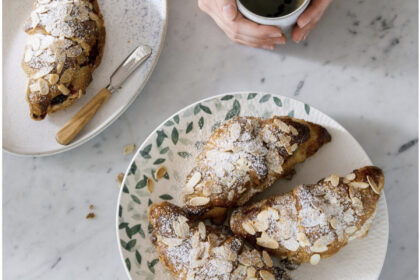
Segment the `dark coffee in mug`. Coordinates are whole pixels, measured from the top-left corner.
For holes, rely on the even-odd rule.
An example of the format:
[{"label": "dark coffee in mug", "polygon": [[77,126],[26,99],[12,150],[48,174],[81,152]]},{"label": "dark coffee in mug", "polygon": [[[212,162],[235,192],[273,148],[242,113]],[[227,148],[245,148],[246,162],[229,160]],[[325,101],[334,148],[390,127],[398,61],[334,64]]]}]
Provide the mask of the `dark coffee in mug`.
[{"label": "dark coffee in mug", "polygon": [[302,4],[305,0],[240,0],[241,3],[250,11],[258,15],[266,17],[279,17],[287,15],[298,9]]}]

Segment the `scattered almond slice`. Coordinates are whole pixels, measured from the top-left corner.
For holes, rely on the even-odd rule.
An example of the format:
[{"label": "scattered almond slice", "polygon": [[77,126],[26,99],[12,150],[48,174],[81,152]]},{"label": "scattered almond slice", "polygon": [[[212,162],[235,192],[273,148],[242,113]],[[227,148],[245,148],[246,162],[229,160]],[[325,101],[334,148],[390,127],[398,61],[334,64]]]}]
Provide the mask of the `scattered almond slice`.
[{"label": "scattered almond slice", "polygon": [[199,172],[195,172],[190,178],[187,184],[186,185],[187,188],[193,188],[200,182],[201,178],[201,173]]},{"label": "scattered almond slice", "polygon": [[167,172],[167,170],[165,166],[160,166],[155,172],[155,178],[158,180],[164,177]]},{"label": "scattered almond slice", "polygon": [[136,149],[136,145],[134,144],[131,144],[124,146],[123,150],[123,154],[126,155],[132,154],[135,150]]},{"label": "scattered almond slice", "polygon": [[271,249],[277,249],[279,246],[278,242],[270,237],[267,233],[263,232],[261,236],[262,237],[257,238],[256,240],[258,245]]},{"label": "scattered almond slice", "polygon": [[154,183],[153,179],[149,178],[147,180],[147,188],[150,193],[153,193],[154,189]]},{"label": "scattered almond slice", "polygon": [[311,246],[311,244],[305,233],[301,232],[300,231],[297,235],[297,239],[300,245],[304,247],[307,246]]},{"label": "scattered almond slice", "polygon": [[262,279],[265,280],[275,280],[275,278],[273,274],[268,271],[264,270],[261,270],[259,273]]},{"label": "scattered almond slice", "polygon": [[178,246],[182,244],[182,239],[176,238],[162,238],[162,242],[168,246],[169,247],[174,247]]},{"label": "scattered almond slice", "polygon": [[121,187],[124,176],[124,173],[119,173],[116,178],[116,180],[119,186]]},{"label": "scattered almond slice", "polygon": [[272,267],[273,266],[273,262],[270,256],[267,251],[264,250],[262,253],[262,255],[264,262],[268,267]]},{"label": "scattered almond slice", "polygon": [[351,173],[347,175],[345,177],[343,177],[349,181],[351,181],[355,179],[356,177],[357,176],[353,173]]},{"label": "scattered almond slice", "polygon": [[248,233],[252,235],[256,235],[254,234],[256,233],[254,228],[251,223],[247,222],[243,222],[242,225],[243,229]]},{"label": "scattered almond slice", "polygon": [[299,244],[295,239],[291,238],[292,239],[285,240],[283,244],[285,248],[289,250],[294,252],[298,250],[299,248]]},{"label": "scattered almond slice", "polygon": [[324,179],[324,181],[329,182],[331,183],[333,187],[337,187],[339,183],[340,178],[339,177],[339,176],[334,174]]}]

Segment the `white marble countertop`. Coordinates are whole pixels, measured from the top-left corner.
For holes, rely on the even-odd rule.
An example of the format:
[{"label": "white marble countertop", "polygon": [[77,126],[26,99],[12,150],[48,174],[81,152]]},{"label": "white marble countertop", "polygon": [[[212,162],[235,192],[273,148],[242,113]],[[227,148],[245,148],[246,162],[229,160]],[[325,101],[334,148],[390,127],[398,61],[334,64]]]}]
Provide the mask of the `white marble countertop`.
[{"label": "white marble countertop", "polygon": [[[384,169],[386,176],[386,192],[390,218],[390,236],[388,252],[380,280],[417,279],[417,240],[418,156],[417,7],[416,1],[344,1],[335,0],[322,21],[305,43],[282,46],[273,52],[248,48],[232,44],[210,19],[199,10],[195,1],[169,1],[169,25],[164,49],[154,73],[139,97],[125,114],[102,134],[81,147],[63,154],[42,158],[22,158],[3,153],[3,275],[5,279],[127,279],[119,254],[115,229],[116,206],[119,189],[115,180],[116,175],[126,169],[131,156],[122,156],[123,145],[134,143],[140,144],[154,128],[174,112],[197,100],[224,92],[244,90],[266,91],[296,98],[310,104],[331,116],[347,128],[362,145],[375,163]],[[95,219],[85,220],[90,204],[94,205]]]}]

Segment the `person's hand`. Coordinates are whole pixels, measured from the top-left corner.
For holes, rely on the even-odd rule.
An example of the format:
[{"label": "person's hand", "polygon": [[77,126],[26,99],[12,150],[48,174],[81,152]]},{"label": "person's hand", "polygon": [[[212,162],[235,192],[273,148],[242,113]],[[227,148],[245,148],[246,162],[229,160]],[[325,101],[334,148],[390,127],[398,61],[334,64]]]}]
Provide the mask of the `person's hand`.
[{"label": "person's hand", "polygon": [[319,21],[328,7],[332,0],[312,0],[310,4],[306,10],[300,16],[297,21],[297,25],[294,28],[292,32],[292,39],[297,43],[306,39],[306,38]]},{"label": "person's hand", "polygon": [[198,0],[198,5],[200,9],[212,17],[216,23],[226,34],[231,40],[237,43],[253,47],[273,50],[276,44],[283,44],[287,41],[279,28],[273,26],[261,25],[251,21],[245,18],[238,12],[235,0]]}]

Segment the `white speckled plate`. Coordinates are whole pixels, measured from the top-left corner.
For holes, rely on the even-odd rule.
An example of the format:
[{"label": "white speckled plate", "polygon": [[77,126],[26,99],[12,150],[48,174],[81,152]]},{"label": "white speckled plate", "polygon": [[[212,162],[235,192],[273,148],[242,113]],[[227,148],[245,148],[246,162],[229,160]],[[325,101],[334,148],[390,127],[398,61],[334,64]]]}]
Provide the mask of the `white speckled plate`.
[{"label": "white speckled plate", "polygon": [[[156,251],[150,240],[150,227],[147,219],[148,207],[151,203],[167,200],[179,205],[181,190],[187,174],[193,166],[193,160],[199,151],[197,143],[205,141],[219,122],[236,115],[247,116],[256,116],[268,118],[274,115],[288,115],[314,122],[326,127],[332,136],[332,142],[325,145],[315,155],[296,167],[297,173],[291,181],[281,180],[254,199],[255,201],[273,194],[283,193],[302,183],[315,183],[321,178],[334,173],[343,175],[357,168],[372,164],[367,154],[354,138],[338,123],[323,113],[299,101],[282,96],[260,93],[233,93],[206,99],[185,108],[175,114],[153,131],[136,153],[125,175],[117,209],[117,234],[123,262],[131,279],[170,279],[169,274],[158,261]],[[333,257],[322,261],[316,267],[306,263],[292,273],[293,279],[298,280],[348,280],[373,280],[379,277],[386,253],[388,237],[388,215],[384,193],[378,204],[377,213],[367,237],[352,242]],[[163,164],[167,169],[166,177],[157,181],[153,178],[154,171]],[[146,186],[148,177],[154,181],[154,191],[150,194]]]},{"label": "white speckled plate", "polygon": [[[26,77],[20,65],[27,36],[23,29],[23,23],[30,14],[34,0],[4,0],[2,10],[7,11],[3,16],[3,149],[14,154],[36,156],[49,155],[69,150],[84,143],[100,133],[121,115],[136,98],[144,86],[157,62],[163,44],[167,22],[167,0],[98,0],[106,24],[106,41],[105,52],[100,67],[93,73],[93,80],[89,87],[85,96],[68,109],[54,114],[41,121],[33,121],[29,115],[29,109],[25,99],[26,85]],[[126,56],[139,44],[149,44],[153,50],[152,56],[126,82],[121,90],[112,96],[110,100],[105,104],[72,144],[64,147],[55,141],[55,133],[101,89],[109,83],[109,77]]]}]

